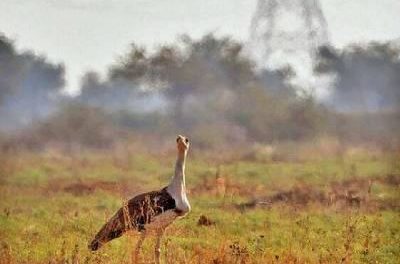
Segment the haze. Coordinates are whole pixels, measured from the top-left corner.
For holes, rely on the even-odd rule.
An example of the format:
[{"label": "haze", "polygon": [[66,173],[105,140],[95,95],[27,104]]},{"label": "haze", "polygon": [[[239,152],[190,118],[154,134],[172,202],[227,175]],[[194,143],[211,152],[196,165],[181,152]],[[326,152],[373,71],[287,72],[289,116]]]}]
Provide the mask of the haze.
[{"label": "haze", "polygon": [[[0,31],[15,40],[19,49],[32,49],[47,56],[54,62],[64,62],[67,70],[67,90],[71,92],[77,91],[81,75],[88,70],[94,70],[104,73],[109,65],[128,50],[130,43],[134,41],[143,45],[152,46],[173,41],[178,34],[187,33],[194,37],[199,37],[208,32],[214,32],[218,35],[230,35],[239,40],[246,41],[250,22],[256,4],[255,0],[182,1],[174,0],[167,1],[141,0],[34,0],[29,1],[17,0],[1,0],[0,5]],[[368,0],[323,0],[321,1],[329,26],[332,42],[337,48],[353,42],[382,41],[400,38],[400,28],[398,24],[398,15],[400,11],[400,0],[384,0],[380,1]]]}]

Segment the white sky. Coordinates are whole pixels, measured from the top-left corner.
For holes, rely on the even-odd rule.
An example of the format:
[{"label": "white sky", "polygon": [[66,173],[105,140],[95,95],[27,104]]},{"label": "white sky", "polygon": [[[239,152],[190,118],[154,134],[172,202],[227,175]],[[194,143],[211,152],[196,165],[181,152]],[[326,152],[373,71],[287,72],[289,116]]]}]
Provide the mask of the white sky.
[{"label": "white sky", "polygon": [[[19,50],[32,49],[38,53],[46,55],[52,62],[63,62],[67,69],[68,89],[73,90],[78,87],[81,74],[90,69],[104,73],[109,65],[128,50],[130,43],[134,42],[144,45],[153,46],[157,44],[173,41],[178,34],[187,33],[194,37],[199,37],[208,32],[214,32],[219,35],[228,34],[239,40],[247,40],[250,22],[257,0],[100,0],[0,0],[0,32],[15,40]],[[400,38],[400,0],[320,0],[326,16],[333,44],[340,47],[352,42],[364,42],[374,40],[388,40]]]}]

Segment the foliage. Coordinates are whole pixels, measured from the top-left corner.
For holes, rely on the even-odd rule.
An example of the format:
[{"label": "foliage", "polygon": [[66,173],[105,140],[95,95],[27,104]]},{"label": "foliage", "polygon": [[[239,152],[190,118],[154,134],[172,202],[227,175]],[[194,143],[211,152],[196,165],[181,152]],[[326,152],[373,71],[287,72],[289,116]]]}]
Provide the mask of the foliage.
[{"label": "foliage", "polygon": [[0,34],[0,114],[2,117],[0,120],[0,127],[9,129],[29,124],[34,120],[45,117],[54,106],[55,102],[54,98],[61,90],[64,86],[64,66],[60,64],[56,65],[51,63],[44,57],[36,55],[31,52],[25,52],[21,53],[16,50],[13,43],[5,37]]},{"label": "foliage", "polygon": [[[127,120],[130,111],[134,120],[140,115],[146,118],[150,115],[135,113],[125,100],[134,97],[140,97],[144,95],[160,94],[162,99],[167,101],[166,110],[155,110],[163,113],[157,116],[168,126],[155,125],[147,128],[152,131],[156,128],[166,132],[162,127],[169,127],[171,131],[183,131],[187,134],[194,135],[195,142],[206,147],[234,140],[241,142],[252,139],[263,142],[286,139],[305,139],[318,135],[323,125],[315,125],[321,120],[319,110],[320,106],[312,99],[307,99],[297,95],[285,80],[293,74],[289,68],[270,72],[266,70],[259,74],[254,68],[251,61],[242,52],[243,48],[241,44],[227,37],[219,37],[209,34],[196,40],[183,35],[176,44],[160,46],[151,54],[144,48],[133,44],[130,52],[121,58],[120,62],[111,67],[108,80],[103,81],[94,73],[88,73],[83,80],[82,93],[79,98],[84,103],[105,108],[113,104],[115,98],[121,98],[116,101],[125,107],[123,120]],[[118,112],[114,112],[114,117],[120,120]],[[136,130],[144,127],[136,123]],[[304,114],[301,119],[297,117]]]},{"label": "foliage", "polygon": [[321,47],[319,54],[319,62],[315,70],[320,73],[334,73],[337,79],[335,83],[335,88],[332,95],[329,99],[334,106],[341,110],[364,111],[376,111],[382,109],[389,109],[393,108],[397,109],[400,103],[400,49],[389,43],[372,43],[366,46],[356,45],[347,47],[342,50],[337,50],[331,47]]},{"label": "foliage", "polygon": [[[397,146],[400,126],[398,121],[399,89],[399,49],[389,43],[347,47],[341,50],[325,47],[321,48],[318,58],[317,72],[334,74],[336,78],[332,94],[323,101],[291,85],[289,81],[295,73],[290,67],[274,70],[258,70],[243,50],[242,43],[228,37],[220,37],[208,34],[198,39],[193,39],[185,35],[173,43],[158,46],[153,50],[133,44],[128,53],[123,55],[110,67],[108,75],[104,77],[95,72],[88,72],[82,77],[81,93],[73,98],[62,95],[64,67],[50,63],[47,59],[29,52],[17,52],[12,41],[2,36],[0,40],[0,129],[11,131],[17,144],[44,147],[49,144],[76,145],[94,147],[111,145],[121,131],[134,137],[150,135],[162,140],[178,133],[190,135],[196,145],[205,148],[236,147],[246,142],[272,143],[290,141],[307,141],[328,135],[337,138],[342,142],[371,143],[386,146]],[[72,103],[65,108],[65,101]],[[25,131],[16,132],[21,126]]]}]

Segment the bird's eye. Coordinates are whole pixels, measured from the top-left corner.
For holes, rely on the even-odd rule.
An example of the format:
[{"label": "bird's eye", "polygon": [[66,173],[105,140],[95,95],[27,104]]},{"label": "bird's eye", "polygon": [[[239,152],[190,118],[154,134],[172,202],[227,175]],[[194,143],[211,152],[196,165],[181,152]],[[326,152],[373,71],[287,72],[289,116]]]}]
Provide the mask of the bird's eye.
[{"label": "bird's eye", "polygon": [[176,140],[176,142],[179,142],[180,138],[181,137],[177,137]]},{"label": "bird's eye", "polygon": [[186,137],[185,142],[185,143],[189,143],[189,141]]}]

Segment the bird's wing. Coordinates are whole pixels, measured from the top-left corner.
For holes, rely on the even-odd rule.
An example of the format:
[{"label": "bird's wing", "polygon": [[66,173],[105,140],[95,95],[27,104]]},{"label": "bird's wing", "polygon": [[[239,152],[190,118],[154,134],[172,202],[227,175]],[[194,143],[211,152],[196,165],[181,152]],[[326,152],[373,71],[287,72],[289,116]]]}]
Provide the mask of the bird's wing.
[{"label": "bird's wing", "polygon": [[145,229],[145,225],[154,221],[154,217],[166,211],[175,209],[175,201],[168,192],[167,192],[165,188],[160,191],[155,191],[141,194],[131,199],[120,208],[106,224],[104,224],[91,243],[90,242],[89,248],[94,251],[101,247],[104,244],[113,239],[121,236],[125,232],[129,230],[136,230],[141,231]]}]

